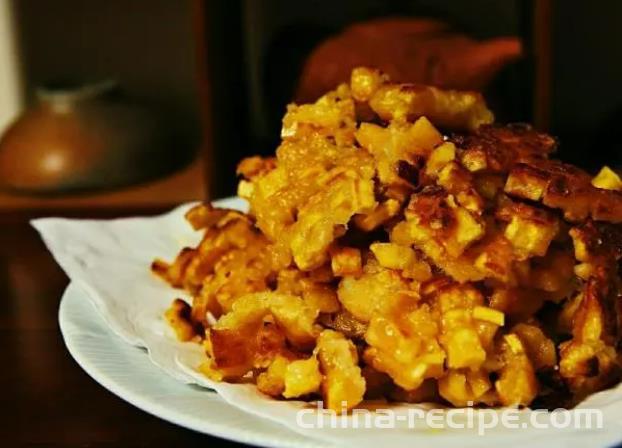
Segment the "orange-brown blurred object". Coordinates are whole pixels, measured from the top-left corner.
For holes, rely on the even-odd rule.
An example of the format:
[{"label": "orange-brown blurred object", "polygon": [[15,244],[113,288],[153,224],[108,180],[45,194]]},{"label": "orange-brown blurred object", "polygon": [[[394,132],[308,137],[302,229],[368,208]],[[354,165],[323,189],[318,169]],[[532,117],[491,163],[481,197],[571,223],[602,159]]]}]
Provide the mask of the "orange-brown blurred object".
[{"label": "orange-brown blurred object", "polygon": [[28,110],[0,136],[0,188],[12,191],[44,194],[102,190],[134,184],[166,174],[179,166],[179,161],[175,159],[168,130],[159,116],[149,108],[130,100],[118,92],[114,80],[95,83],[40,88],[37,93],[38,102]]},{"label": "orange-brown blurred object", "polygon": [[357,66],[373,66],[385,72],[396,82],[412,82],[465,90],[482,90],[504,66],[520,58],[522,53],[521,43],[517,37],[505,37],[479,41],[453,31],[444,23],[426,19],[389,18],[369,21],[350,26],[340,34],[326,40],[315,48],[305,63],[295,97],[296,102],[314,101],[323,93],[348,80],[351,70]]}]

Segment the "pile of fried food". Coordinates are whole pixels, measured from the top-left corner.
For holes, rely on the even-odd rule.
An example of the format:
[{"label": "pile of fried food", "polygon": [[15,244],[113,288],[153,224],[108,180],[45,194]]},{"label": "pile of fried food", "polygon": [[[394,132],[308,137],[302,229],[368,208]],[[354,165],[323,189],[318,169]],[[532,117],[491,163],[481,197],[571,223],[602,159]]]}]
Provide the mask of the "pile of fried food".
[{"label": "pile of fried food", "polygon": [[171,265],[156,259],[151,269],[173,286],[187,290],[193,297],[192,306],[177,298],[165,315],[181,340],[202,342],[207,356],[200,370],[216,381],[252,382],[268,396],[309,400],[323,398],[324,406],[339,411],[355,407],[365,399],[444,403],[455,406],[570,406],[591,393],[616,384],[621,374],[618,346],[621,331],[619,259],[622,255],[622,181],[607,167],[594,178],[576,167],[549,158],[557,141],[524,125],[497,126],[481,95],[471,92],[445,91],[432,87],[391,83],[384,74],[370,68],[356,68],[348,85],[344,83],[312,104],[290,105],[283,120],[282,141],[274,158],[250,157],[239,164],[239,195],[250,202],[249,213],[198,205],[186,214],[188,222],[205,236],[197,247],[183,249]]}]

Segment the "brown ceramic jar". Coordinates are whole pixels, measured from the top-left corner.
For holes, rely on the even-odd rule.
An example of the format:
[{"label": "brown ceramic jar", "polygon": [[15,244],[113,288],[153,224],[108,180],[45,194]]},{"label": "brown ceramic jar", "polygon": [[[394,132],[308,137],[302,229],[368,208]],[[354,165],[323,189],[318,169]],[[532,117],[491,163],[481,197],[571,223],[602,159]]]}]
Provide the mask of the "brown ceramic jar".
[{"label": "brown ceramic jar", "polygon": [[112,188],[143,181],[171,170],[173,164],[168,154],[167,139],[161,122],[149,109],[140,106],[115,93],[115,82],[105,81],[99,83],[68,87],[40,88],[37,93],[37,103],[20,117],[5,133],[0,140],[0,185],[6,189],[35,193],[64,193],[70,191]]}]

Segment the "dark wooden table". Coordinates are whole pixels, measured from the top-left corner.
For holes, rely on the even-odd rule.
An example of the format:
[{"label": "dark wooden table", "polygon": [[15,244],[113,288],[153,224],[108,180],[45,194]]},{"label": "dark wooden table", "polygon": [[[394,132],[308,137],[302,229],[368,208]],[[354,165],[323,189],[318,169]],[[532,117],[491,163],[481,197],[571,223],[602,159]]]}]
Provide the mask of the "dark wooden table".
[{"label": "dark wooden table", "polygon": [[57,316],[60,298],[69,281],[47,251],[37,234],[28,224],[28,219],[40,213],[14,213],[0,212],[0,286],[1,290],[0,321],[0,386],[2,390],[0,402],[0,444],[5,447],[24,446],[64,446],[97,447],[101,446],[144,447],[241,446],[182,428],[154,417],[136,408],[109,392],[89,377],[77,364],[66,350],[59,330]]}]

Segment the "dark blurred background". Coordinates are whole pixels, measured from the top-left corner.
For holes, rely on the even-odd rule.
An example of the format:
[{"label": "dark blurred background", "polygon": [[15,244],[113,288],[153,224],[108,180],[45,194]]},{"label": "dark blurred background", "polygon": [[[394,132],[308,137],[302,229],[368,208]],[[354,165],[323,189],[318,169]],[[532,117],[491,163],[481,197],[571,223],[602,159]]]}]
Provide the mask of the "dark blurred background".
[{"label": "dark blurred background", "polygon": [[0,133],[0,178],[4,178],[0,200],[1,208],[116,207],[147,207],[235,194],[235,165],[244,155],[272,153],[278,143],[280,120],[288,101],[313,101],[320,93],[342,81],[351,67],[363,63],[379,66],[399,81],[425,82],[447,87],[483,90],[499,121],[526,121],[561,138],[559,157],[594,169],[605,162],[615,167],[622,165],[618,120],[622,118],[622,92],[617,83],[622,77],[621,1],[487,0],[358,0],[293,2],[281,0],[210,1],[204,0],[109,0],[105,1],[55,0],[0,0]]}]

